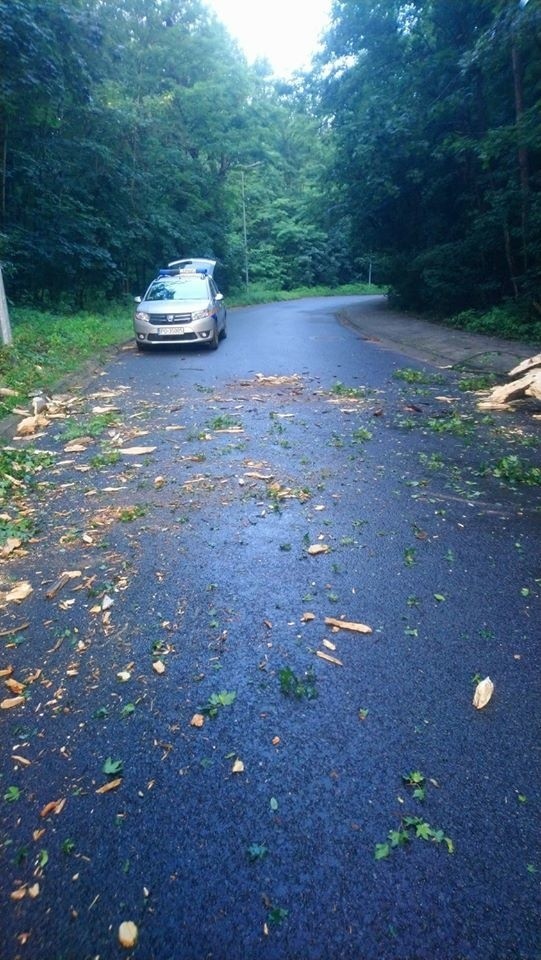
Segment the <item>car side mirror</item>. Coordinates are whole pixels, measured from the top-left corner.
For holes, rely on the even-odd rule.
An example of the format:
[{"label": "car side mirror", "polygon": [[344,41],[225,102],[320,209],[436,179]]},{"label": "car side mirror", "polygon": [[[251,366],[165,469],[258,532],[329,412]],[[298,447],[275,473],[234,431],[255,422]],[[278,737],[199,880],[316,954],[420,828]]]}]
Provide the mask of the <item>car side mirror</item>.
[{"label": "car side mirror", "polygon": [[222,301],[224,298],[223,294],[219,292],[215,295],[215,300],[218,301]]},{"label": "car side mirror", "polygon": [[134,296],[134,302],[138,304],[142,302],[142,298],[140,296],[136,296],[135,298]]}]

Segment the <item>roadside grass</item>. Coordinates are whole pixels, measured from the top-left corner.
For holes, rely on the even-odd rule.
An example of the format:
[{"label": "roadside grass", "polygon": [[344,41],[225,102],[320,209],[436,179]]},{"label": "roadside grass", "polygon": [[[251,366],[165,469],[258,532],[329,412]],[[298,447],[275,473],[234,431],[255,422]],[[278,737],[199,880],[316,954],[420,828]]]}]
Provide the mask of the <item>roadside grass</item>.
[{"label": "roadside grass", "polygon": [[388,288],[366,283],[357,283],[347,284],[335,287],[324,286],[308,287],[300,287],[287,291],[267,287],[263,284],[250,284],[249,291],[233,290],[227,295],[228,306],[246,306],[271,302],[287,301],[307,297],[314,297],[370,295],[386,294]]},{"label": "roadside grass", "polygon": [[14,407],[26,402],[29,395],[40,390],[52,391],[66,376],[74,373],[90,360],[100,361],[104,359],[108,349],[129,339],[132,335],[131,320],[131,311],[127,305],[115,304],[105,311],[70,313],[46,311],[29,308],[12,308],[10,312],[13,337],[13,345],[0,347],[0,386],[16,391],[16,396],[0,396],[0,417],[8,415]]}]

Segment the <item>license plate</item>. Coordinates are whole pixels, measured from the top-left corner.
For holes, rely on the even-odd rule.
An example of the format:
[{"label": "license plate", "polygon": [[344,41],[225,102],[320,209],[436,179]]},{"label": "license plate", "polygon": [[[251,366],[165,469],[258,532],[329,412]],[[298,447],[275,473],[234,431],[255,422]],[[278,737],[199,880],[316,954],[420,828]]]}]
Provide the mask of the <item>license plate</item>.
[{"label": "license plate", "polygon": [[177,325],[173,325],[173,324],[165,327],[161,327],[158,329],[159,335],[184,335],[184,326]]}]

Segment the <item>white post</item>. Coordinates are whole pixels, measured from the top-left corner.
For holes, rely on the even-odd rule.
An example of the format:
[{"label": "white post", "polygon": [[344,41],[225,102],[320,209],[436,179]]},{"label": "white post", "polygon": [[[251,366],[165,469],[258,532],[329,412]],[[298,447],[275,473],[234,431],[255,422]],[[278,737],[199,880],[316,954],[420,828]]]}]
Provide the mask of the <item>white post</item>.
[{"label": "white post", "polygon": [[3,280],[1,264],[0,265],[0,331],[3,345],[11,345],[13,341],[10,323],[8,309]]}]

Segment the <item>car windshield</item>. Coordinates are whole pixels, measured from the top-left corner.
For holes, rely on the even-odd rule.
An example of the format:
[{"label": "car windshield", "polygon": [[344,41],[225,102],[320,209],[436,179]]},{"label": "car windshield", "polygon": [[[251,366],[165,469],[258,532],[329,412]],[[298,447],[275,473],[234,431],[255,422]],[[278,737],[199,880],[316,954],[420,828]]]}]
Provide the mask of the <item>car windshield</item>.
[{"label": "car windshield", "polygon": [[145,297],[146,301],[183,300],[208,300],[207,282],[203,278],[191,276],[189,277],[161,278],[152,283]]}]

